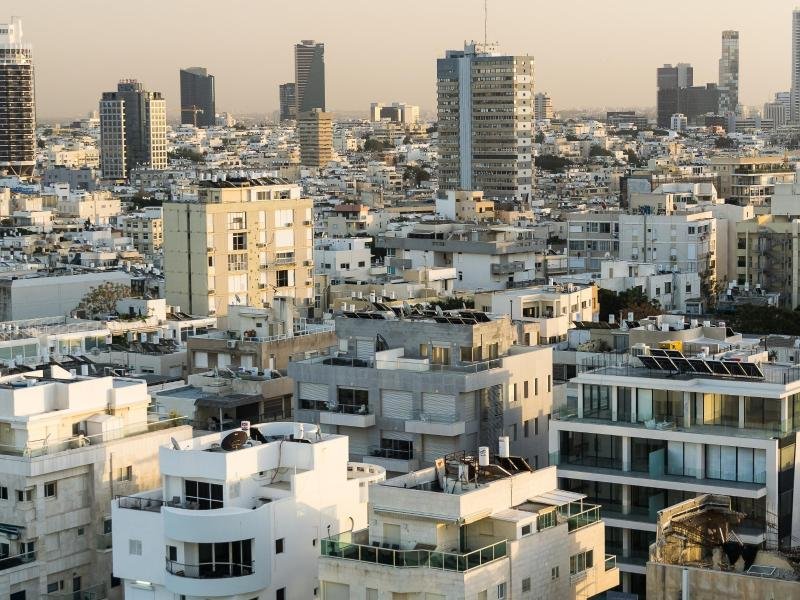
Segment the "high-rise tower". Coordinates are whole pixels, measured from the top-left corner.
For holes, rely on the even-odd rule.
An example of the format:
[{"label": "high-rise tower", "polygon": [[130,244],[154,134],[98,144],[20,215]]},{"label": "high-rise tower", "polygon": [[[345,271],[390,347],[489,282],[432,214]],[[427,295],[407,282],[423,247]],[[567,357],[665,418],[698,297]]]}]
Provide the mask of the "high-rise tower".
[{"label": "high-rise tower", "polygon": [[12,17],[11,23],[0,23],[0,173],[6,172],[10,174],[29,176],[33,174],[36,157],[34,85],[34,71],[31,46],[22,41],[22,23],[18,17]]},{"label": "high-rise tower", "polygon": [[313,40],[304,40],[295,45],[295,73],[296,113],[307,112],[317,108],[324,112],[326,107],[325,100],[325,80],[324,43],[318,43]]},{"label": "high-rise tower", "polygon": [[721,44],[721,56],[719,60],[720,112],[724,114],[736,111],[738,104],[739,82],[739,31],[726,30],[722,32]]},{"label": "high-rise tower", "polygon": [[439,184],[442,189],[481,190],[488,199],[530,202],[533,182],[532,148],[534,113],[534,62],[532,56],[513,56],[500,54],[495,45],[470,42],[461,50],[448,50],[445,57],[437,60],[438,131],[439,147]]},{"label": "high-rise tower", "polygon": [[103,178],[118,179],[127,178],[131,169],[138,167],[147,167],[153,169],[164,169],[167,165],[166,134],[166,112],[165,101],[161,93],[144,90],[142,84],[135,80],[123,80],[118,85],[117,92],[104,92],[100,101],[101,165]]},{"label": "high-rise tower", "polygon": [[800,123],[800,8],[793,10],[792,29],[792,59],[791,94],[791,110],[790,117],[793,124]]},{"label": "high-rise tower", "polygon": [[289,82],[279,85],[279,104],[280,110],[279,117],[281,122],[295,119],[297,118],[296,105],[296,84],[292,82]]},{"label": "high-rise tower", "polygon": [[215,112],[215,80],[213,75],[209,75],[205,68],[197,67],[180,69],[181,119],[181,124],[192,124],[199,127],[207,127],[216,125]]}]

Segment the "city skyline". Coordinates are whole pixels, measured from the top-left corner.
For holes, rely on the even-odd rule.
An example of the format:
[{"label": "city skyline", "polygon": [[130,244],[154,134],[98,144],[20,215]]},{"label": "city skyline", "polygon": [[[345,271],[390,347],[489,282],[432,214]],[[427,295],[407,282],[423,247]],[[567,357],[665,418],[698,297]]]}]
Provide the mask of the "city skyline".
[{"label": "city skyline", "polygon": [[[327,84],[330,110],[367,112],[370,101],[396,99],[420,105],[425,112],[435,109],[435,59],[448,48],[463,46],[464,40],[483,37],[483,3],[445,0],[432,4],[412,0],[409,8],[373,30],[356,22],[371,6],[361,1],[313,4],[316,19],[308,20],[311,2],[301,0],[282,10],[281,24],[264,35],[271,9],[242,2],[226,5],[227,17],[222,19],[217,11],[197,9],[189,21],[180,6],[143,0],[132,11],[90,0],[74,5],[12,0],[6,5],[6,13],[20,16],[26,24],[26,39],[33,44],[37,75],[38,112],[41,120],[77,116],[92,110],[99,91],[112,88],[122,78],[135,78],[164,93],[171,120],[178,116],[179,100],[178,68],[199,63],[217,76],[217,110],[242,114],[269,113],[278,109],[277,85],[294,79],[293,46],[302,39],[316,39],[326,44]],[[622,11],[609,11],[607,6],[570,1],[551,7],[519,2],[515,7],[489,3],[488,38],[499,43],[503,52],[532,54],[536,60],[537,90],[549,92],[556,108],[595,106],[655,106],[654,69],[665,62],[690,62],[696,67],[697,81],[716,81],[720,34],[725,28],[741,31],[741,103],[759,105],[790,85],[792,2],[782,0],[761,7],[764,19],[752,20],[745,2],[708,1],[700,5],[681,0],[668,11],[621,1]],[[220,33],[220,23],[236,24],[235,44],[207,43]],[[69,79],[80,57],[91,57],[93,68],[82,70],[79,85]],[[602,40],[620,27],[628,32],[626,41],[617,47]],[[52,29],[53,21],[70,22],[70,28]],[[147,45],[132,50],[148,29]],[[157,23],[148,19],[154,9],[163,15]],[[560,15],[577,12],[568,25]],[[264,74],[259,79],[249,76],[256,68]],[[587,44],[603,51],[587,53]],[[124,17],[125,27],[111,26]],[[364,85],[364,74],[368,72],[370,85]],[[199,5],[213,5],[206,0],[198,0]],[[534,23],[528,30],[519,23]]]}]

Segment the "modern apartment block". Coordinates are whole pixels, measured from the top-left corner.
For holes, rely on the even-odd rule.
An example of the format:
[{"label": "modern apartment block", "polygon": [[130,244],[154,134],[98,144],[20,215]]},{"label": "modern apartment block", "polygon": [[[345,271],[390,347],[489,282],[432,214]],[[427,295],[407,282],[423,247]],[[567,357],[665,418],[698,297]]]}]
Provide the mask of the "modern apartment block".
[{"label": "modern apartment block", "polygon": [[316,568],[322,542],[333,533],[367,526],[368,485],[385,479],[385,471],[373,465],[348,463],[347,437],[320,433],[316,426],[300,423],[245,424],[243,429],[208,434],[188,440],[164,444],[159,446],[160,487],[152,486],[148,492],[116,498],[111,509],[115,524],[113,561],[115,575],[124,580],[125,599],[171,600],[179,597],[191,598],[307,600],[320,597]]},{"label": "modern apartment block", "polygon": [[489,199],[528,202],[531,198],[533,179],[532,150],[534,114],[534,57],[502,55],[495,45],[470,42],[461,50],[447,50],[445,58],[437,59],[439,189],[481,190]]},{"label": "modern apartment block", "polygon": [[130,237],[134,246],[138,251],[146,256],[151,256],[163,246],[163,209],[159,207],[149,207],[140,212],[126,215],[122,225],[123,234]]},{"label": "modern apartment block", "polygon": [[295,84],[296,114],[307,112],[317,109],[324,112],[326,108],[325,81],[324,44],[318,43],[313,40],[304,40],[294,46],[295,66]]},{"label": "modern apartment block", "polygon": [[534,95],[534,112],[536,120],[546,120],[553,119],[554,115],[554,112],[550,95],[545,92],[539,92]]},{"label": "modern apartment block", "polygon": [[35,97],[34,70],[31,45],[23,42],[22,21],[17,17],[13,17],[10,23],[0,23],[0,174],[5,172],[12,175],[32,176],[36,162],[35,109]]},{"label": "modern apartment block", "polygon": [[490,458],[489,446],[439,458],[434,466],[378,483],[370,488],[368,527],[336,531],[322,540],[319,576],[324,600],[371,600],[381,598],[424,598],[429,600],[524,599],[586,599],[618,586],[619,573],[614,556],[605,555],[604,525],[600,518],[600,507],[586,502],[584,495],[558,489],[555,467],[534,470],[521,458],[509,455],[501,439],[500,453]]},{"label": "modern apartment block", "polygon": [[146,167],[152,169],[165,169],[167,164],[166,127],[166,104],[161,93],[147,91],[140,82],[133,80],[123,80],[118,85],[117,92],[104,92],[100,101],[101,164],[102,176],[107,179],[126,179],[133,168]]},{"label": "modern apartment block", "polygon": [[180,70],[181,118],[181,124],[190,124],[200,127],[212,127],[216,125],[215,91],[215,79],[213,75],[208,74],[207,69],[200,67],[192,67]]},{"label": "modern apartment block", "polygon": [[736,113],[739,102],[739,31],[726,30],[721,33],[721,56],[719,60],[719,78],[718,83],[721,90],[720,101],[720,114]]},{"label": "modern apartment block", "polygon": [[[587,494],[595,502],[604,505],[607,551],[617,553],[626,591],[642,591],[648,549],[655,540],[657,510],[706,492],[731,496],[733,509],[747,515],[737,534],[744,542],[774,547],[800,532],[800,517],[792,510],[797,458],[796,432],[800,427],[800,368],[767,362],[767,352],[732,341],[696,340],[689,349],[684,343],[670,344],[670,331],[663,333],[666,346],[685,350],[661,350],[640,344],[633,348],[640,356],[625,363],[585,370],[572,380],[577,392],[577,401],[554,413],[550,431],[551,464],[557,464],[562,487]],[[740,350],[726,350],[738,345]]]},{"label": "modern apartment block", "polygon": [[277,296],[293,297],[298,307],[313,307],[312,201],[301,197],[300,187],[281,179],[251,179],[203,180],[198,184],[196,201],[164,203],[164,263],[167,302],[192,314],[224,316],[230,304],[265,307]]},{"label": "modern apartment block", "polygon": [[279,85],[279,118],[281,122],[297,119],[296,90],[296,85],[293,81]]},{"label": "modern apartment block", "polygon": [[317,108],[307,112],[302,112],[298,114],[297,134],[299,139],[301,164],[304,166],[317,168],[324,167],[333,160],[333,123],[331,114]]},{"label": "modern apartment block", "polygon": [[91,378],[73,374],[55,365],[48,369],[0,378],[0,522],[0,596],[17,600],[44,598],[121,598],[122,588],[112,573],[112,536],[111,499],[118,494],[125,495],[152,488],[158,481],[157,447],[171,439],[191,440],[192,430],[179,419],[153,422],[146,411],[150,400],[144,380],[109,377]]},{"label": "modern apartment block", "polygon": [[768,206],[774,193],[776,183],[793,183],[795,179],[795,170],[782,156],[748,156],[720,155],[711,158],[711,166],[718,174],[720,179],[719,196],[723,198],[728,202],[740,205]]},{"label": "modern apartment block", "polygon": [[391,472],[408,472],[433,463],[438,457],[460,450],[472,451],[480,444],[491,443],[501,435],[509,435],[513,452],[526,457],[533,466],[546,464],[548,420],[552,404],[551,348],[516,345],[517,329],[506,316],[493,318],[480,311],[457,311],[440,315],[433,311],[428,314],[403,310],[378,310],[347,312],[336,318],[337,346],[320,355],[290,361],[287,373],[296,381],[295,408],[296,418],[321,424],[324,430],[349,435],[351,455],[379,464]]}]

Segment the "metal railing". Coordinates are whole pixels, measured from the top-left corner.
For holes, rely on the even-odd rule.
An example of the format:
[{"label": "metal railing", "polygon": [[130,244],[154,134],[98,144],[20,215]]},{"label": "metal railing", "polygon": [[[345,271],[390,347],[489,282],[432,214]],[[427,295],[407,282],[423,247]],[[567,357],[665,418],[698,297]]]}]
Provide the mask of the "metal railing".
[{"label": "metal railing", "polygon": [[39,439],[30,441],[24,446],[0,445],[0,454],[5,455],[29,457],[43,456],[88,446],[102,444],[107,442],[184,425],[188,423],[187,417],[174,418],[145,423],[137,423],[91,436],[80,435],[60,440]]},{"label": "metal railing", "polygon": [[374,457],[398,460],[409,460],[413,459],[413,450],[405,450],[385,448],[377,446],[369,446],[368,451],[370,456]]},{"label": "metal railing", "polygon": [[136,510],[140,510],[152,512],[160,512],[162,507],[171,505],[167,502],[159,498],[150,498],[141,496],[122,496],[118,495],[114,497],[118,504],[119,508]]},{"label": "metal railing", "polygon": [[559,506],[557,510],[560,518],[564,520],[568,523],[568,532],[572,532],[597,522],[600,521],[600,505],[586,504],[582,501],[578,501]]},{"label": "metal railing", "polygon": [[[371,544],[339,541],[339,536],[332,536],[331,538],[322,540],[321,549],[322,556],[384,565],[399,568],[427,568],[440,570],[465,572],[508,556],[507,539],[470,552],[462,553],[422,549],[401,550],[395,546],[389,548],[387,543],[381,547],[376,541]],[[367,533],[367,529],[353,534],[354,537],[363,537],[365,542],[368,535],[357,535]]]},{"label": "metal railing", "polygon": [[78,591],[68,592],[55,592],[44,595],[47,600],[101,600],[107,598],[107,593],[105,584],[97,584]]},{"label": "metal railing", "polygon": [[454,423],[464,419],[459,418],[455,413],[446,415],[433,413],[417,410],[412,411],[411,420],[417,421],[437,423]]},{"label": "metal railing", "polygon": [[36,559],[36,552],[33,551],[28,552],[12,556],[7,556],[0,558],[0,571],[22,565],[23,564],[34,562]]},{"label": "metal railing", "polygon": [[196,579],[213,579],[248,576],[254,573],[252,561],[248,563],[226,562],[207,562],[196,564],[186,564],[166,559],[166,571],[171,574],[176,576]]},{"label": "metal railing", "polygon": [[366,415],[371,414],[375,411],[367,404],[353,405],[339,403],[335,404],[331,404],[327,401],[320,401],[300,399],[300,408],[307,410],[315,410],[335,413],[355,415]]},{"label": "metal railing", "polygon": [[610,554],[606,554],[604,563],[605,567],[605,571],[613,570],[616,566],[616,555]]}]

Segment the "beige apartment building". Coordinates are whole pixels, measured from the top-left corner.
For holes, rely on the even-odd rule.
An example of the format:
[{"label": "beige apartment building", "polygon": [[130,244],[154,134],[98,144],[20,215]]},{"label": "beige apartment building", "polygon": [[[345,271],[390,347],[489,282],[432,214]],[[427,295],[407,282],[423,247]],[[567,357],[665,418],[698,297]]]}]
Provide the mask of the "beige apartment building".
[{"label": "beige apartment building", "polygon": [[276,296],[293,297],[301,317],[305,306],[313,311],[313,245],[312,200],[301,197],[300,187],[281,179],[263,178],[199,182],[197,201],[164,203],[164,263],[167,302],[191,314],[227,315],[229,305],[268,307]]},{"label": "beige apartment building", "polygon": [[318,109],[299,114],[298,134],[301,158],[301,165],[308,167],[323,167],[333,160],[333,124],[331,114]]},{"label": "beige apartment building", "polygon": [[125,236],[130,238],[136,250],[146,256],[151,255],[163,246],[163,211],[159,208],[155,209],[149,209],[145,212],[131,215],[126,218],[122,225],[122,230]]},{"label": "beige apartment building", "polygon": [[775,183],[790,183],[794,181],[795,172],[782,156],[752,156],[746,157],[725,155],[711,158],[711,168],[718,173],[720,182],[719,196],[730,202],[741,206],[750,205],[758,206],[769,205],[775,188]]}]

